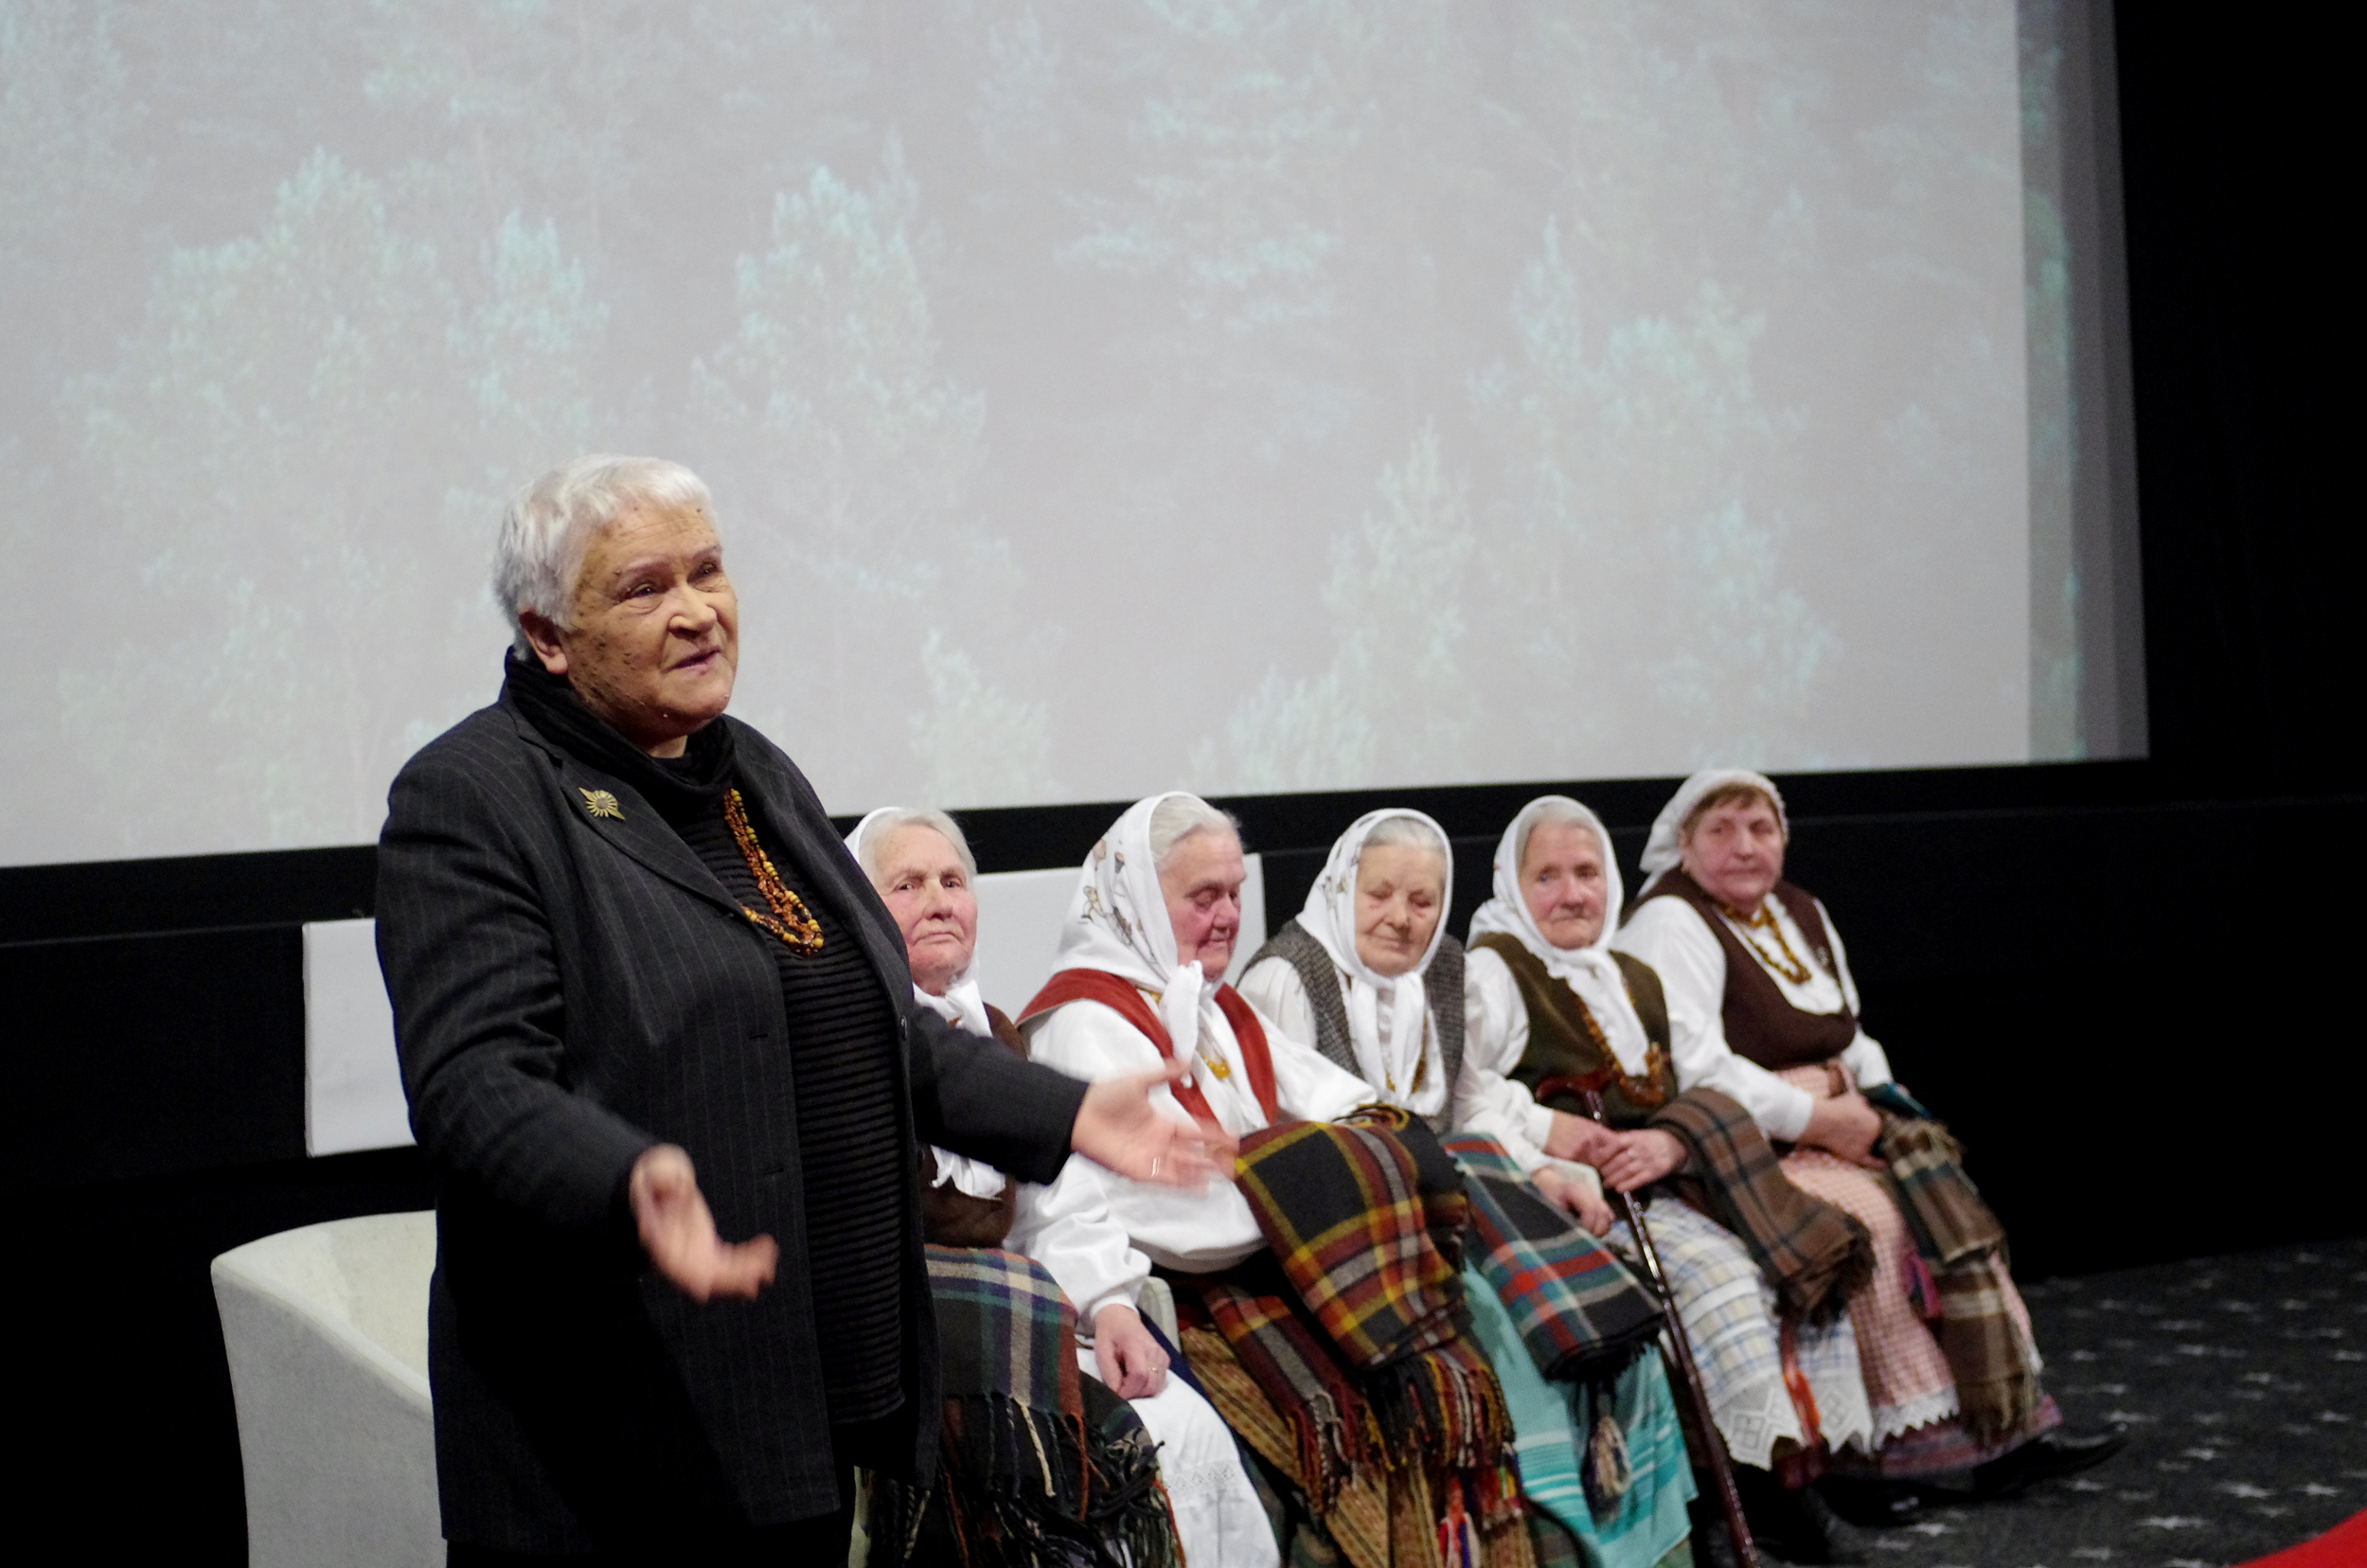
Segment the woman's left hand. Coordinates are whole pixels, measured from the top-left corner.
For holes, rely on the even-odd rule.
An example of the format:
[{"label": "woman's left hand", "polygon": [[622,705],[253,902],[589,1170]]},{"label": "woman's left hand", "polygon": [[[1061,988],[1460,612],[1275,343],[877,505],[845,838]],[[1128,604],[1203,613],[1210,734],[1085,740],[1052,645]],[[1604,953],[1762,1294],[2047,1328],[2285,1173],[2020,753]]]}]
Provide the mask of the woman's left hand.
[{"label": "woman's left hand", "polygon": [[1095,1354],[1100,1381],[1122,1398],[1131,1399],[1157,1395],[1166,1386],[1168,1357],[1146,1327],[1134,1308],[1114,1303],[1096,1311],[1094,1322]]},{"label": "woman's left hand", "polygon": [[1168,1062],[1163,1069],[1105,1079],[1090,1086],[1072,1127],[1072,1150],[1132,1179],[1196,1190],[1213,1177],[1229,1177],[1237,1142],[1213,1123],[1184,1124],[1154,1108],[1148,1096],[1155,1088],[1180,1079],[1187,1069],[1184,1062]]},{"label": "woman's left hand", "polygon": [[1645,1129],[1619,1134],[1620,1149],[1597,1166],[1606,1184],[1619,1192],[1634,1192],[1680,1169],[1685,1164],[1686,1152],[1683,1143],[1673,1134],[1654,1129]]}]

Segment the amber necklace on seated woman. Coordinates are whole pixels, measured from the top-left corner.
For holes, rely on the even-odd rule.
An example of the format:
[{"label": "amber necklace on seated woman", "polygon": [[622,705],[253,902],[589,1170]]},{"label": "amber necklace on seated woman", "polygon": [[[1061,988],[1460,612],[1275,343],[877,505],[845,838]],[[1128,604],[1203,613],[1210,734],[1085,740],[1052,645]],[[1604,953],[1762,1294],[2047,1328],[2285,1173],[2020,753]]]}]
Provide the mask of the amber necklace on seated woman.
[{"label": "amber necklace on seated woman", "polygon": [[[1744,940],[1765,966],[1793,985],[1806,985],[1814,973],[1806,961],[1792,951],[1773,910],[1764,898],[1753,911],[1746,915],[1720,900],[1717,902],[1720,913],[1738,929]],[[1774,937],[1779,953],[1771,953],[1754,933],[1766,930]]]},{"label": "amber necklace on seated woman", "polygon": [[822,953],[825,937],[818,921],[795,893],[786,885],[754,834],[739,790],[735,787],[726,791],[723,805],[727,825],[772,913],[766,914],[742,905],[741,912],[752,923],[774,936],[797,955],[810,957]]}]

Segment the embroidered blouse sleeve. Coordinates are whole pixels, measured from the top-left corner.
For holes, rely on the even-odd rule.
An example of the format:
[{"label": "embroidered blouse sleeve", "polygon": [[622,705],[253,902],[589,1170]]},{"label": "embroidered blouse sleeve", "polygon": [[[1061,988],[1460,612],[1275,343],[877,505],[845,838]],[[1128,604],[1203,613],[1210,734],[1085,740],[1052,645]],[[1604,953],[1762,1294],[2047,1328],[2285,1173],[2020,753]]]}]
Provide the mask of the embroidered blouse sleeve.
[{"label": "embroidered blouse sleeve", "polygon": [[1332,1120],[1381,1097],[1359,1077],[1344,1070],[1291,1034],[1272,1015],[1253,1003],[1267,1035],[1270,1055],[1274,1067],[1278,1103],[1284,1112],[1309,1120]]},{"label": "embroidered blouse sleeve", "polygon": [[[1207,1272],[1232,1266],[1264,1244],[1245,1200],[1229,1183],[1213,1182],[1198,1193],[1142,1183],[1110,1172],[1100,1172],[1111,1213],[1131,1242],[1154,1261],[1186,1272]],[[1031,1060],[1087,1081],[1154,1069],[1162,1063],[1154,1045],[1117,1012],[1097,1003],[1081,1001],[1065,1005],[1027,1025]],[[1152,1103],[1164,1114],[1189,1120],[1164,1085],[1151,1093]]]},{"label": "embroidered blouse sleeve", "polygon": [[1862,1028],[1862,1007],[1841,935],[1825,906],[1819,899],[1815,903],[1829,938],[1840,986],[1853,1015],[1860,1019],[1858,1034],[1840,1058],[1857,1084],[1864,1088],[1893,1081],[1894,1075],[1882,1046]]},{"label": "embroidered blouse sleeve", "polygon": [[1095,1313],[1111,1304],[1133,1306],[1150,1266],[1148,1257],[1132,1246],[1112,1210],[1100,1169],[1074,1156],[1049,1185],[1023,1185],[1020,1187],[1012,1229],[1006,1246],[1041,1263],[1077,1309],[1079,1339],[1091,1341]]},{"label": "embroidered blouse sleeve", "polygon": [[1512,1076],[1525,1051],[1529,1033],[1527,1012],[1508,968],[1498,954],[1483,947],[1467,953],[1465,979],[1465,1050],[1456,1100],[1456,1129],[1495,1138],[1525,1171],[1533,1171],[1548,1161],[1543,1148],[1551,1133],[1553,1112],[1536,1103],[1527,1087]]},{"label": "embroidered blouse sleeve", "polygon": [[1613,945],[1651,965],[1662,979],[1670,1015],[1672,1061],[1681,1088],[1709,1087],[1729,1095],[1750,1112],[1770,1139],[1792,1141],[1806,1129],[1814,1097],[1733,1051],[1722,1031],[1722,1007],[1727,975],[1724,953],[1698,911],[1676,897],[1663,897],[1645,901],[1620,930]]}]

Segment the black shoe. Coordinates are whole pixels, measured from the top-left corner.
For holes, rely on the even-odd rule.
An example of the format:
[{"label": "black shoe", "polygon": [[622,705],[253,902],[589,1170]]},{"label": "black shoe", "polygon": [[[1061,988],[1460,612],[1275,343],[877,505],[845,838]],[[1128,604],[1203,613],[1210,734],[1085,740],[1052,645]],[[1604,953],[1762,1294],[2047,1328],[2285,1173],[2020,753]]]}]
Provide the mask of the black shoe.
[{"label": "black shoe", "polygon": [[[1696,1568],[1741,1568],[1733,1549],[1722,1508],[1713,1488],[1705,1487],[1687,1506],[1692,1554]],[[1695,1477],[1698,1486],[1704,1478],[1697,1471]]]},{"label": "black shoe", "polygon": [[1973,1488],[1975,1497],[1989,1501],[2013,1496],[2037,1483],[2075,1473],[2099,1464],[2118,1453],[2127,1443],[2127,1426],[2115,1422],[2101,1433],[2079,1436],[2060,1428],[2053,1430],[1974,1470]]},{"label": "black shoe", "polygon": [[1915,1522],[1922,1510],[1922,1498],[1913,1487],[1897,1482],[1828,1474],[1816,1483],[1817,1488],[1837,1515],[1853,1524],[1874,1528],[1899,1527]]},{"label": "black shoe", "polygon": [[1813,1487],[1786,1489],[1768,1471],[1746,1466],[1735,1466],[1733,1471],[1755,1544],[1763,1551],[1794,1564],[1863,1564],[1868,1559],[1848,1538],[1846,1529]]}]

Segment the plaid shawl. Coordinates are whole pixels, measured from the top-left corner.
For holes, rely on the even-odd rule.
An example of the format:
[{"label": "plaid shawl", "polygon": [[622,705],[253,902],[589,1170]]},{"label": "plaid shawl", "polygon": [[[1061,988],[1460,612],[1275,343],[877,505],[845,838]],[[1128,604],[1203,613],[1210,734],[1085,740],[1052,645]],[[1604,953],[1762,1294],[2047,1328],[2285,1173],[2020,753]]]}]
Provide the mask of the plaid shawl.
[{"label": "plaid shawl", "polygon": [[1738,1238],[1775,1288],[1784,1312],[1816,1324],[1830,1322],[1845,1309],[1847,1297],[1870,1280],[1874,1265],[1871,1237],[1860,1221],[1794,1186],[1781,1172],[1775,1153],[1748,1112],[1731,1098],[1705,1087],[1683,1092],[1652,1115],[1647,1125],[1675,1134],[1686,1147],[1690,1158],[1673,1183],[1685,1200]]},{"label": "plaid shawl", "polygon": [[1503,1303],[1540,1376],[1591,1382],[1617,1376],[1658,1331],[1664,1316],[1653,1294],[1636,1282],[1610,1251],[1538,1193],[1501,1145],[1486,1137],[1467,1135],[1447,1139],[1444,1148],[1459,1164],[1468,1181],[1472,1265]]},{"label": "plaid shawl", "polygon": [[1381,1125],[1302,1121],[1256,1131],[1244,1139],[1237,1163],[1237,1185],[1299,1301],[1314,1315],[1339,1354],[1359,1370],[1373,1371],[1450,1340],[1460,1291],[1454,1271],[1433,1241],[1415,1156]]},{"label": "plaid shawl", "polygon": [[1887,1163],[1891,1185],[1938,1296],[1924,1307],[1938,1319],[1933,1330],[1957,1385],[1963,1422],[1977,1444],[1991,1444],[2024,1428],[2041,1399],[2033,1346],[2006,1305],[2003,1229],[1962,1167],[1963,1149],[1943,1125],[1932,1119],[1898,1115],[1885,1109],[1877,1151]]},{"label": "plaid shawl", "polygon": [[[1242,1373],[1290,1433],[1287,1462],[1270,1453],[1298,1482],[1319,1519],[1328,1523],[1346,1503],[1409,1491],[1416,1470],[1429,1495],[1469,1500],[1448,1523],[1495,1544],[1522,1526],[1511,1425],[1500,1387],[1481,1353],[1459,1333],[1460,1276],[1431,1239],[1432,1208],[1459,1227],[1465,1216],[1458,1190],[1439,1190],[1435,1204],[1425,1203],[1422,1187],[1460,1189],[1460,1177],[1434,1143],[1421,1155],[1401,1139],[1421,1124],[1392,1109],[1377,1108],[1344,1123],[1294,1123],[1254,1132],[1243,1140],[1236,1179],[1272,1248],[1235,1271],[1180,1278]],[[1251,1410],[1252,1423],[1272,1425],[1271,1417]]]},{"label": "plaid shawl", "polygon": [[882,1483],[883,1516],[874,1539],[901,1547],[901,1557],[998,1568],[1054,1563],[1064,1568],[1119,1568],[1119,1564],[1180,1566],[1181,1557],[1148,1434],[1122,1399],[1088,1399],[1076,1356],[1075,1310],[1041,1266],[1017,1253],[931,1245],[926,1250],[936,1316],[944,1402],[939,1484],[926,1499],[891,1481]]}]

